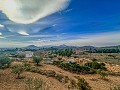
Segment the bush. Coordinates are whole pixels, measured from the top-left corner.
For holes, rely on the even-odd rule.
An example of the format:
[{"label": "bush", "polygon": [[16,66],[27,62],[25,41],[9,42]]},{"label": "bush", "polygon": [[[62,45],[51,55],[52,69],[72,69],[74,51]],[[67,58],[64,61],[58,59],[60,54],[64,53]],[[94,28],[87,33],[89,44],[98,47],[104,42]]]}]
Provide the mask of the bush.
[{"label": "bush", "polygon": [[36,63],[37,67],[42,60],[42,58],[38,56],[34,56],[33,58],[33,62]]},{"label": "bush", "polygon": [[12,67],[12,72],[16,74],[17,74],[17,79],[20,79],[21,78],[20,75],[24,70],[24,65],[18,64],[20,65],[16,65]]},{"label": "bush", "polygon": [[62,82],[62,81],[64,77],[64,75],[60,74],[56,74],[55,77],[58,81]]},{"label": "bush", "polygon": [[98,69],[107,70],[104,63],[92,62],[88,63],[87,63],[83,66],[86,66],[92,69]]},{"label": "bush", "polygon": [[0,57],[0,67],[1,69],[8,68],[10,65],[12,61],[7,57]]},{"label": "bush", "polygon": [[44,70],[44,75],[48,76],[49,77],[55,77],[56,73],[55,71],[51,70],[46,70],[45,72]]},{"label": "bush", "polygon": [[42,79],[38,78],[40,79],[37,78],[33,79],[34,78],[29,78],[25,80],[25,82],[27,86],[26,85],[26,90],[48,90],[47,86],[45,84]]},{"label": "bush", "polygon": [[60,66],[59,65],[64,61],[58,60],[60,61],[54,61],[53,64],[54,65]]},{"label": "bush", "polygon": [[64,76],[62,83],[63,82],[64,83],[68,83],[69,81],[70,80],[68,76]]},{"label": "bush", "polygon": [[25,71],[30,71],[31,67],[31,65],[27,63],[24,63],[24,67]]},{"label": "bush", "polygon": [[70,79],[70,84],[68,86],[69,89],[73,89],[73,90],[77,88],[77,84],[75,80],[74,79]]},{"label": "bush", "polygon": [[117,86],[116,86],[112,88],[109,89],[111,90],[120,90],[120,85],[119,85]]},{"label": "bush", "polygon": [[92,90],[92,89],[89,85],[85,80],[84,78],[78,78],[78,81],[77,86],[78,90]]},{"label": "bush", "polygon": [[31,67],[30,70],[30,72],[39,73],[39,69],[35,67]]},{"label": "bush", "polygon": [[106,80],[106,78],[108,75],[105,71],[99,70],[97,72],[101,77],[102,79]]}]

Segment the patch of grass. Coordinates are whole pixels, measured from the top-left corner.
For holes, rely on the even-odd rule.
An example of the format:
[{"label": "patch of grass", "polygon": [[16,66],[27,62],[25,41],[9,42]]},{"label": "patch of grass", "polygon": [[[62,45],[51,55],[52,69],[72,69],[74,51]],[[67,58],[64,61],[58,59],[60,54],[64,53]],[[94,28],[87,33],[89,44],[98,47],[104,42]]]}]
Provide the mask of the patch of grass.
[{"label": "patch of grass", "polygon": [[98,81],[98,79],[92,78],[92,79],[89,80],[93,81]]},{"label": "patch of grass", "polygon": [[48,88],[41,78],[33,78],[35,79],[31,78],[27,78],[25,81],[26,85],[26,90],[50,90]]},{"label": "patch of grass", "polygon": [[21,79],[20,73],[21,74],[24,70],[24,65],[18,64],[19,65],[14,65],[12,68],[12,72],[16,74],[18,76],[15,78],[20,79]]},{"label": "patch of grass", "polygon": [[78,78],[78,83],[77,84],[78,90],[92,90],[92,89],[89,85],[85,80],[84,78]]},{"label": "patch of grass", "polygon": [[113,87],[109,89],[111,90],[120,90],[120,85],[116,86]]}]

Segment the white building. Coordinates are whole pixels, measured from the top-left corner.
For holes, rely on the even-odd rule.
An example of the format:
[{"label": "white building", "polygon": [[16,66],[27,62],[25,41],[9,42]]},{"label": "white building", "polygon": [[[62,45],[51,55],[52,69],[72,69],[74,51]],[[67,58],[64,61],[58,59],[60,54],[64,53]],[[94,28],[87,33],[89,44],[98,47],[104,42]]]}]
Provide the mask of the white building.
[{"label": "white building", "polygon": [[33,55],[34,53],[30,51],[22,51],[17,53],[20,55],[25,55],[26,58],[30,58],[34,56]]}]

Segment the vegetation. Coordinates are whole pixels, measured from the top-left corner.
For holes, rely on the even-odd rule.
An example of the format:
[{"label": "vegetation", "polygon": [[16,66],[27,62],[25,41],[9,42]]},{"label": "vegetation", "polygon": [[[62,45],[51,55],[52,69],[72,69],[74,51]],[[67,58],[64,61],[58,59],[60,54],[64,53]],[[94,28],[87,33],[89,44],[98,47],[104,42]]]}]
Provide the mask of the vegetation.
[{"label": "vegetation", "polygon": [[33,58],[33,62],[36,63],[37,67],[42,60],[42,58],[38,56],[34,56]]},{"label": "vegetation", "polygon": [[24,65],[19,64],[12,67],[12,72],[16,74],[17,75],[17,79],[20,79],[21,78],[20,75],[24,70]]},{"label": "vegetation", "polygon": [[24,54],[20,54],[16,56],[18,57],[16,58],[24,59],[25,57],[25,55]]},{"label": "vegetation", "polygon": [[92,53],[119,53],[120,51],[118,48],[101,48],[99,49],[91,49],[87,52]]},{"label": "vegetation", "polygon": [[1,69],[8,68],[10,65],[12,61],[11,62],[10,58],[6,57],[0,57],[0,67]]},{"label": "vegetation", "polygon": [[59,50],[55,51],[55,54],[58,54],[60,56],[65,56],[69,57],[74,53],[72,49],[67,49],[63,50]]},{"label": "vegetation", "polygon": [[102,79],[107,80],[106,78],[108,75],[105,71],[99,70],[97,72],[101,77]]},{"label": "vegetation", "polygon": [[54,61],[53,64],[56,65],[61,68],[68,71],[75,73],[88,74],[88,73],[91,74],[97,73],[95,72],[99,69],[102,70],[106,70],[105,65],[104,63],[100,63],[96,62],[86,63],[85,65],[81,66],[78,64],[74,62],[75,63],[70,62],[56,61]]},{"label": "vegetation", "polygon": [[77,84],[78,90],[92,90],[92,89],[89,85],[85,80],[84,78],[78,78],[78,83]]},{"label": "vegetation", "polygon": [[120,85],[119,85],[117,86],[116,86],[112,88],[109,89],[111,90],[120,90]]},{"label": "vegetation", "polygon": [[96,69],[107,70],[105,67],[105,64],[103,63],[99,63],[95,61],[89,63],[86,63],[84,66],[91,68],[89,69]]},{"label": "vegetation", "polygon": [[27,86],[26,85],[26,90],[48,90],[47,86],[45,84],[42,79],[38,78],[32,79],[34,78],[29,78],[25,80],[25,82]]}]

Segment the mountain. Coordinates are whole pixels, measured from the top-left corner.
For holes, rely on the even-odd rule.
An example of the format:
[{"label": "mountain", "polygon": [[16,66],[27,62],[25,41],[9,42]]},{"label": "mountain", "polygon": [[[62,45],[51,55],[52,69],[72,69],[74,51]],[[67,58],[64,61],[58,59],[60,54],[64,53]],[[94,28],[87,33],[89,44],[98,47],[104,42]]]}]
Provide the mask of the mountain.
[{"label": "mountain", "polygon": [[120,49],[120,45],[116,45],[118,46],[110,46],[102,47],[100,48],[107,49]]},{"label": "mountain", "polygon": [[28,45],[30,46],[26,46],[25,49],[38,49],[40,48],[34,45]]},{"label": "mountain", "polygon": [[79,47],[75,46],[69,46],[64,44],[62,45],[56,46],[52,46],[52,48],[63,49],[77,49]]},{"label": "mountain", "polygon": [[92,50],[97,48],[98,47],[90,46],[82,46],[84,47],[80,47],[80,49],[87,50]]}]

